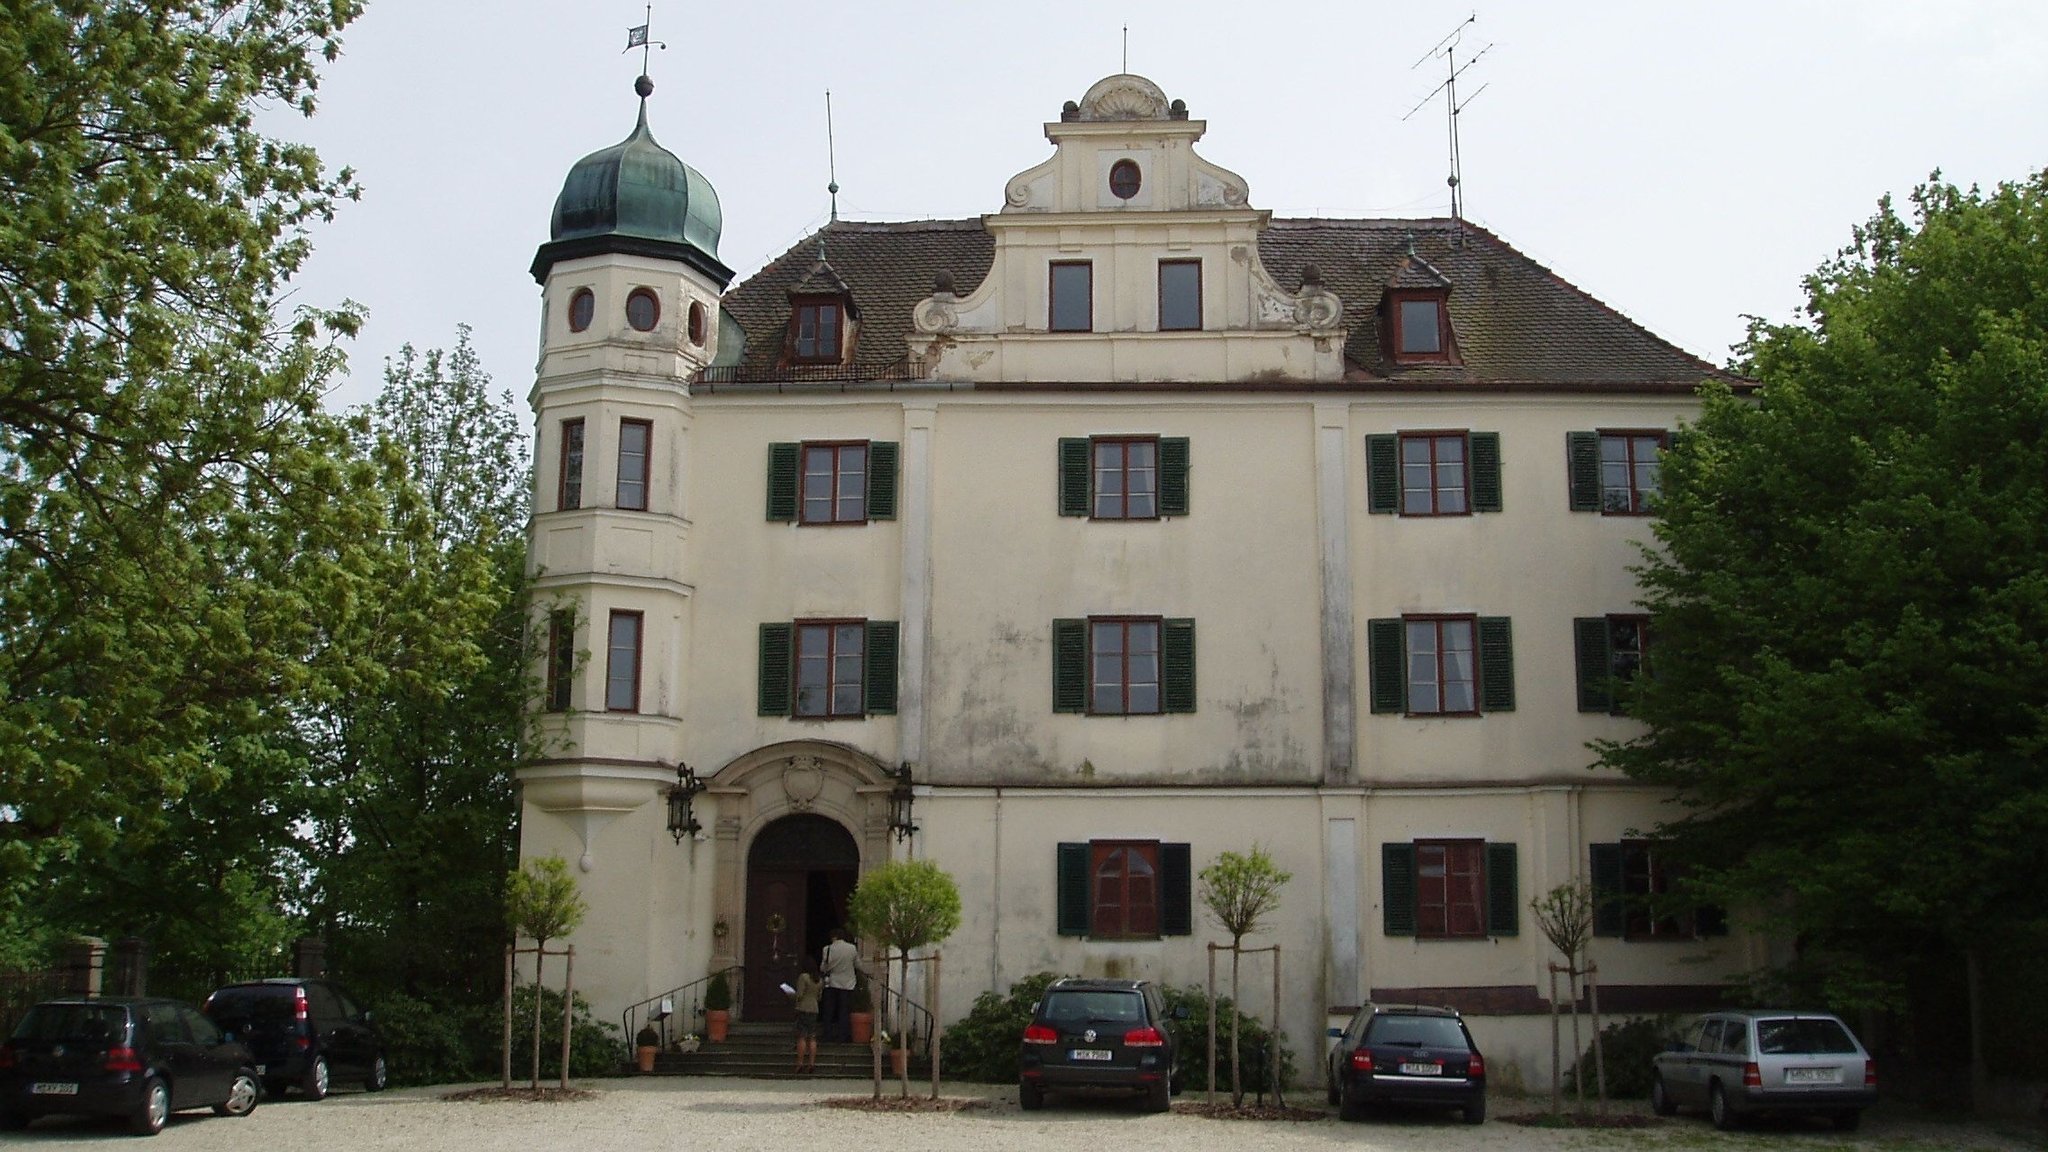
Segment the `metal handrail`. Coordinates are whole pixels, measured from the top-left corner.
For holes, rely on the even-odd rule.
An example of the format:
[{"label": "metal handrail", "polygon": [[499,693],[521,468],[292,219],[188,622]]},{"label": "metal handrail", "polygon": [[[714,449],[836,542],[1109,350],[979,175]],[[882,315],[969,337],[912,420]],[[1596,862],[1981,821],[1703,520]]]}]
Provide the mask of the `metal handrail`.
[{"label": "metal handrail", "polygon": [[[907,996],[902,990],[883,981],[877,981],[871,970],[867,975],[871,995],[878,988],[882,994],[877,998],[885,1010],[879,1016],[884,1020],[892,1019],[892,1014],[885,1011],[891,998],[909,1013],[910,1022],[906,1029],[905,1046],[928,1058],[931,1050],[931,1041],[936,1028],[935,1016],[927,1007]],[[880,962],[885,969],[890,961],[884,957]]]},{"label": "metal handrail", "polygon": [[[632,1057],[641,1014],[665,1001],[680,1003],[684,1001],[684,994],[705,985],[720,975],[727,976],[735,1011],[740,1007],[744,988],[744,965],[735,964],[630,1006],[622,1014],[622,1026],[628,1059]],[[699,998],[691,996],[687,1010],[665,1014],[647,1013],[648,1024],[659,1023],[663,1049],[669,1046],[669,1022],[677,1015],[684,1015],[687,1020],[695,1020],[701,1011]]]}]

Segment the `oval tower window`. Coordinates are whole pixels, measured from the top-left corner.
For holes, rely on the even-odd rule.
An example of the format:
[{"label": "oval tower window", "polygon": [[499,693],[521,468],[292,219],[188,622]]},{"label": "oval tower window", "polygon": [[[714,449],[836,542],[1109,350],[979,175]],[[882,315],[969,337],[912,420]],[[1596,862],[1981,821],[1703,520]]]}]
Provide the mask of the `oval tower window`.
[{"label": "oval tower window", "polygon": [[1111,192],[1119,199],[1130,200],[1137,194],[1142,185],[1142,177],[1140,168],[1134,161],[1127,158],[1116,161],[1110,170],[1109,181]]},{"label": "oval tower window", "polygon": [[706,314],[701,302],[692,301],[688,311],[688,338],[693,345],[702,347],[705,342],[706,328]]},{"label": "oval tower window", "polygon": [[569,328],[573,332],[582,332],[588,328],[594,316],[594,294],[588,287],[577,289],[569,302],[568,311]]},{"label": "oval tower window", "polygon": [[633,289],[626,303],[626,314],[629,324],[636,330],[644,332],[653,330],[658,322],[660,310],[658,300],[654,292],[646,287]]}]

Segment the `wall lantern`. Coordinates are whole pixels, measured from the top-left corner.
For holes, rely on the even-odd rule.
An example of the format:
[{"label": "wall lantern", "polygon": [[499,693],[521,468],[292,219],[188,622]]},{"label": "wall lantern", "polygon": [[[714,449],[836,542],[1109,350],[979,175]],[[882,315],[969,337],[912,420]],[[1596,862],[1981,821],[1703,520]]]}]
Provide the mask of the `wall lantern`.
[{"label": "wall lantern", "polygon": [[697,834],[702,828],[692,813],[694,796],[708,787],[686,763],[678,767],[676,783],[666,791],[668,809],[667,828],[679,845],[686,836]]},{"label": "wall lantern", "polygon": [[889,826],[899,842],[919,831],[912,814],[914,798],[912,782],[912,766],[906,760],[894,774],[896,783],[890,795]]}]

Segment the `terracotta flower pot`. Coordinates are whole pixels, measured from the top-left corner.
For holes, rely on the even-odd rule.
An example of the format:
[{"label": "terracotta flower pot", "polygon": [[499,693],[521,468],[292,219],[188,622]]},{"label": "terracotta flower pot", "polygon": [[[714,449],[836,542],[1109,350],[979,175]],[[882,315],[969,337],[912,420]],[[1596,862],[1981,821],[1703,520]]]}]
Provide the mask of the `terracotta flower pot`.
[{"label": "terracotta flower pot", "polygon": [[873,1037],[873,1014],[869,1012],[852,1012],[847,1016],[851,1034],[851,1042],[859,1044],[867,1044]]},{"label": "terracotta flower pot", "polygon": [[651,1073],[654,1069],[656,1056],[659,1050],[658,1046],[652,1045],[641,1045],[636,1048],[637,1069],[642,1073]]},{"label": "terracotta flower pot", "polygon": [[890,1059],[891,1075],[901,1079],[907,1074],[908,1050],[900,1048],[892,1048],[889,1053]]},{"label": "terracotta flower pot", "polygon": [[729,1023],[729,1010],[709,1010],[705,1011],[706,1036],[709,1041],[716,1043],[724,1042],[727,1036]]}]

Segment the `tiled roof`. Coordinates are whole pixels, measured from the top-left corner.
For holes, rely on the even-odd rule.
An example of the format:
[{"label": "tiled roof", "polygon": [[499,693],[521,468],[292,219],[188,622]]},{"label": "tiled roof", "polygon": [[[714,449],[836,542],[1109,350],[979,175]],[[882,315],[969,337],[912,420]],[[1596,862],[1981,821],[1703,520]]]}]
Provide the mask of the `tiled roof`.
[{"label": "tiled roof", "polygon": [[[1325,288],[1344,299],[1349,381],[1434,387],[1525,385],[1531,386],[1690,387],[1705,378],[1737,379],[1647,331],[1478,226],[1444,219],[1275,219],[1260,238],[1260,259],[1275,281],[1289,292],[1301,286],[1305,266],[1316,265]],[[833,222],[825,228],[830,265],[848,286],[861,318],[852,367],[834,378],[873,379],[899,372],[914,306],[930,295],[940,274],[950,274],[961,297],[971,293],[992,267],[994,241],[978,219],[891,223]],[[816,238],[808,238],[729,291],[723,306],[748,334],[743,373],[772,378],[784,348],[791,288],[807,278],[817,260]],[[1387,286],[1433,283],[1432,272],[1446,281],[1457,363],[1395,365],[1382,352],[1378,305]]]}]

